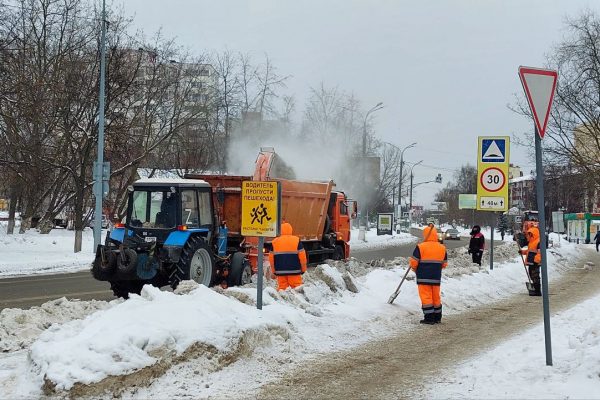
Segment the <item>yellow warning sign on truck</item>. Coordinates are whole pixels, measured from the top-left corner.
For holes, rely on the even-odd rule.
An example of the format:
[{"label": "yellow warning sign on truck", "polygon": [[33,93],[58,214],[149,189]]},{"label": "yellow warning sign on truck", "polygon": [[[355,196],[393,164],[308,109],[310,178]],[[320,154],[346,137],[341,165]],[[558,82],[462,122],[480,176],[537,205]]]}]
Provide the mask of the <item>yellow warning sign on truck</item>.
[{"label": "yellow warning sign on truck", "polygon": [[494,137],[480,136],[478,142],[478,168],[477,191],[477,210],[486,211],[508,211],[509,164],[510,138],[505,136],[499,137]]},{"label": "yellow warning sign on truck", "polygon": [[281,200],[279,182],[273,181],[243,181],[242,186],[242,209],[241,230],[242,236],[251,236],[274,237],[279,236]]}]

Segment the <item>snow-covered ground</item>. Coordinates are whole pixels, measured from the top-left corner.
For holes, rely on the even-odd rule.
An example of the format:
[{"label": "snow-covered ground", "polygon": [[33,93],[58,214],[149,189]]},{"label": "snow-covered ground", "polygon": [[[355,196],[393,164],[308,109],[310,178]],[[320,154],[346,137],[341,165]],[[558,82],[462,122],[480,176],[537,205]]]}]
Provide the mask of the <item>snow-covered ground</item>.
[{"label": "snow-covered ground", "polygon": [[568,310],[559,313],[552,318],[552,351],[555,367],[545,367],[545,351],[544,330],[541,324],[509,340],[492,350],[480,355],[449,370],[442,382],[436,382],[426,397],[446,399],[448,398],[541,399],[559,398],[600,399],[600,313],[595,311],[600,303],[600,296],[596,296]]},{"label": "snow-covered ground", "polygon": [[[375,269],[358,262],[324,264],[305,273],[305,283],[301,289],[276,292],[273,281],[267,281],[263,294],[264,308],[256,310],[256,287],[252,285],[224,290],[190,286],[178,288],[179,293],[162,292],[147,285],[140,296],[133,296],[129,301],[85,302],[61,300],[52,305],[24,310],[3,310],[0,314],[0,367],[0,393],[7,397],[40,397],[44,388],[50,392],[106,396],[109,392],[128,398],[170,398],[186,395],[194,397],[236,397],[243,386],[248,395],[298,362],[319,354],[347,348],[397,332],[399,326],[413,329],[421,317],[420,304],[415,283],[411,273],[393,307],[386,303],[406,269],[406,259],[399,258]],[[462,312],[477,304],[489,303],[523,291],[525,277],[512,245],[497,246],[495,255],[497,262],[493,271],[472,265],[463,249],[451,250],[451,264],[444,272],[443,291],[444,313],[449,314]],[[560,325],[569,330],[567,321],[574,325],[575,338],[568,342],[572,349],[564,352],[570,367],[561,369],[563,380],[586,386],[573,393],[585,393],[596,380],[578,378],[586,368],[578,366],[585,352],[598,356],[598,318],[590,318],[590,313],[574,312],[564,315],[565,322]],[[472,379],[473,385],[486,385],[486,374],[505,373],[488,392],[470,392],[470,397],[502,397],[502,379],[516,379],[511,369],[488,370],[508,363],[507,351],[496,350],[484,364],[467,365],[457,373],[460,379],[470,373],[483,380]],[[554,247],[549,254],[549,274],[552,281],[569,268],[582,247],[562,241],[561,247]],[[544,384],[548,372],[539,369],[540,363],[524,361],[518,365],[520,379],[534,378],[537,385]],[[600,373],[597,362],[585,361],[591,375]],[[447,395],[455,396],[455,388],[448,387]],[[56,308],[64,313],[48,312]]]},{"label": "snow-covered ground", "polygon": [[17,228],[15,233],[11,235],[6,235],[6,222],[0,222],[0,277],[16,276],[21,275],[72,272],[88,269],[94,258],[93,249],[93,231],[86,228],[83,233],[82,251],[78,253],[73,253],[74,243],[74,231],[55,229],[48,234],[41,234],[33,228],[20,235]]},{"label": "snow-covered ground", "polygon": [[350,242],[351,250],[359,250],[383,248],[397,246],[418,241],[417,238],[405,232],[397,233],[394,232],[392,235],[377,235],[377,229],[371,228],[370,230],[365,232],[365,237],[366,241],[359,240],[359,229],[352,229]]}]

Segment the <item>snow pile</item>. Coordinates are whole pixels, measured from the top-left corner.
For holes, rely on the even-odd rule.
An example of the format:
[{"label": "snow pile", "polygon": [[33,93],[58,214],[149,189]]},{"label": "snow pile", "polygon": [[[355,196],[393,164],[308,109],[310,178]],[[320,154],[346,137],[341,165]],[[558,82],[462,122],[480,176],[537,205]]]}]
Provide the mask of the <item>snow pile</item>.
[{"label": "snow pile", "polygon": [[430,398],[508,398],[512,399],[537,398],[550,399],[579,398],[586,399],[597,398],[600,385],[600,314],[595,311],[600,303],[600,295],[552,317],[552,339],[553,367],[545,367],[545,346],[543,325],[539,325],[505,342],[496,348],[453,368],[443,380],[437,379],[435,385],[425,397]]},{"label": "snow pile", "polygon": [[263,332],[266,336],[274,326],[286,332],[286,319],[277,307],[266,308],[262,312],[224,296],[204,286],[200,286],[187,295],[178,295],[149,286],[145,286],[140,296],[133,296],[127,301],[91,315],[84,319],[72,321],[61,326],[53,326],[43,333],[31,348],[30,356],[37,373],[58,389],[71,389],[75,383],[88,384],[99,381],[112,375],[122,375],[152,365],[169,356],[180,355],[194,344],[203,344],[225,353],[231,351],[248,331]]},{"label": "snow pile", "polygon": [[0,277],[39,273],[73,272],[88,269],[94,257],[93,250],[93,231],[89,229],[84,229],[83,236],[82,251],[78,253],[73,253],[74,239],[74,231],[55,229],[48,234],[41,234],[35,230],[31,229],[22,234],[16,233],[8,236],[5,230],[0,229]]},{"label": "snow pile", "polygon": [[[41,306],[25,310],[13,308],[6,308],[0,311],[0,352],[7,352],[25,348],[29,346],[41,333],[54,324],[61,324],[76,319],[80,319],[99,310],[109,307],[108,302],[95,300],[89,301],[69,300],[62,298],[45,303]],[[121,300],[114,300],[118,302]]]},{"label": "snow pile", "polygon": [[375,249],[380,248],[392,247],[410,243],[417,241],[417,238],[410,234],[405,232],[395,233],[395,232],[391,235],[377,235],[377,230],[373,228],[365,232],[365,236],[366,242],[358,239],[359,235],[359,229],[352,229],[351,234],[351,239],[349,243],[352,250]]}]

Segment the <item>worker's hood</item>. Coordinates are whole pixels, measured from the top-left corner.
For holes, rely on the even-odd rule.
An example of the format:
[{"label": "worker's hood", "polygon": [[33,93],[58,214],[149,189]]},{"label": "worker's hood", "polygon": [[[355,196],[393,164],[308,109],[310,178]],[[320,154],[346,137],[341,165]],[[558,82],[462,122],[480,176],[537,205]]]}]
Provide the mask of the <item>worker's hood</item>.
[{"label": "worker's hood", "polygon": [[437,242],[438,240],[438,236],[436,228],[433,226],[428,226],[423,229],[423,238],[425,242],[430,241]]},{"label": "worker's hood", "polygon": [[534,227],[530,227],[527,232],[533,240],[538,240],[540,237],[540,235],[538,227],[532,226]]},{"label": "worker's hood", "polygon": [[284,235],[291,235],[293,234],[293,230],[291,224],[286,222],[281,225],[281,234]]}]

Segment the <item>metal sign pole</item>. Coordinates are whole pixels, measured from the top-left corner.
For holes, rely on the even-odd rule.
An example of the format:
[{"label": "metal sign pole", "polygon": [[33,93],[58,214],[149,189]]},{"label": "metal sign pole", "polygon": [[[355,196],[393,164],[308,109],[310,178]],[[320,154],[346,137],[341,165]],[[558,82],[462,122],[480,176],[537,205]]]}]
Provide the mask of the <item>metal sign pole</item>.
[{"label": "metal sign pole", "polygon": [[257,309],[262,310],[262,303],[263,281],[264,274],[263,261],[264,237],[260,235],[258,245],[258,266],[257,289]]},{"label": "metal sign pole", "polygon": [[95,183],[93,187],[95,198],[94,225],[93,230],[94,246],[92,250],[95,254],[97,247],[101,241],[101,234],[103,195],[103,158],[104,154],[105,96],[105,61],[106,56],[105,52],[106,30],[106,19],[105,0],[103,0],[102,7],[102,24],[100,58],[100,71],[99,94],[98,129],[97,158],[94,174]]},{"label": "metal sign pole", "polygon": [[546,242],[546,228],[544,192],[543,181],[544,177],[542,161],[542,154],[541,139],[538,134],[537,126],[535,126],[535,133],[536,172],[536,186],[537,202],[539,217],[540,241],[541,260],[542,262],[541,268],[543,303],[544,326],[546,357],[546,365],[552,366],[552,355],[550,322],[549,299],[549,287],[547,269]]},{"label": "metal sign pole", "polygon": [[[492,221],[491,226],[490,245],[490,270],[493,270],[493,257],[494,251],[493,253],[494,247],[494,235],[495,225],[495,221]],[[494,212],[493,214],[495,218],[496,213]]]}]

